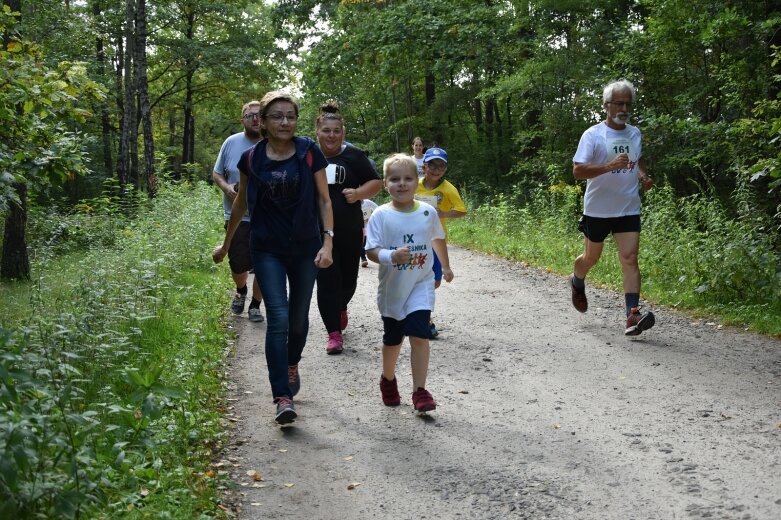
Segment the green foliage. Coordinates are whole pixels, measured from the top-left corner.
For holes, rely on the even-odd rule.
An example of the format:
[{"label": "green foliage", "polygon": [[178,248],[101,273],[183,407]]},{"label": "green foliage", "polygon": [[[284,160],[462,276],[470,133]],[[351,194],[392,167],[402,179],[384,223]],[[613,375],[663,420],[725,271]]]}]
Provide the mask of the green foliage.
[{"label": "green foliage", "polygon": [[[61,234],[57,248],[68,255],[37,254],[35,284],[0,285],[3,307],[0,322],[0,498],[2,518],[116,518],[151,517],[188,518],[217,516],[213,480],[207,477],[204,467],[220,438],[219,407],[222,330],[213,300],[222,285],[205,251],[217,238],[220,228],[202,217],[216,206],[213,190],[204,184],[175,186],[164,182],[155,201],[138,208],[138,216],[131,221],[116,220],[114,228],[95,226],[92,247],[85,251],[79,234]],[[81,223],[87,227],[105,218],[105,213],[83,211]],[[112,234],[112,239],[96,237],[98,233]]]},{"label": "green foliage", "polygon": [[[781,335],[781,250],[777,234],[768,233],[766,221],[752,211],[751,190],[745,187],[733,193],[732,204],[743,209],[743,215],[736,219],[717,198],[699,193],[680,200],[669,185],[646,192],[643,211],[643,227],[639,257],[643,279],[643,296],[653,302],[701,313],[705,312],[719,315],[728,323],[748,325],[760,332]],[[509,192],[497,193],[486,203],[469,202],[473,209],[466,218],[452,222],[449,227],[451,239],[455,242],[563,274],[570,274],[574,260],[582,251],[583,237],[577,230],[582,195],[578,187],[561,183],[546,188],[542,185],[535,188],[520,185]],[[613,240],[608,240],[599,263],[589,274],[590,283],[602,284],[620,291],[622,284],[621,270]]]},{"label": "green foliage", "polygon": [[[73,122],[82,122],[92,114],[83,108],[88,99],[101,99],[104,95],[100,86],[88,78],[85,66],[80,63],[63,61],[54,68],[45,65],[39,47],[12,35],[6,47],[0,49],[0,121],[0,180],[0,210],[6,210],[10,201],[18,201],[18,195],[13,187],[14,183],[25,183],[36,189],[44,189],[53,184],[58,184],[75,175],[83,174],[86,170],[83,146],[86,137],[73,129]],[[0,14],[0,32],[13,32],[15,16],[6,5]]]}]

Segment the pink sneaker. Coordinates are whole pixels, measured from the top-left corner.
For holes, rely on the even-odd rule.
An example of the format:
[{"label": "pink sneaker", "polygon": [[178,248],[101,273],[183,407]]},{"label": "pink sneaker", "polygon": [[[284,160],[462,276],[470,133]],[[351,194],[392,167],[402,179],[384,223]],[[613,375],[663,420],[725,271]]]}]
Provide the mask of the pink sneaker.
[{"label": "pink sneaker", "polygon": [[327,354],[331,355],[336,354],[340,354],[343,350],[343,340],[341,332],[337,331],[329,333],[328,340],[326,348]]},{"label": "pink sneaker", "polygon": [[348,325],[349,319],[348,313],[346,309],[345,309],[341,311],[340,318],[340,330],[343,330],[342,331],[346,329]]}]

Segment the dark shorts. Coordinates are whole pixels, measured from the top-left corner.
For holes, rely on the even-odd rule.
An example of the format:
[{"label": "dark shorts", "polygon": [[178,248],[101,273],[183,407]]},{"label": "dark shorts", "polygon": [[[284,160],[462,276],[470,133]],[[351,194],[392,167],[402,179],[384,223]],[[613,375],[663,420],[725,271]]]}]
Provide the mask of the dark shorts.
[{"label": "dark shorts", "polygon": [[429,338],[430,334],[430,327],[429,323],[431,314],[430,310],[421,310],[412,312],[400,321],[387,317],[382,317],[384,326],[383,343],[385,345],[394,346],[400,344],[403,340],[405,336],[410,336],[422,338]]},{"label": "dark shorts", "polygon": [[608,218],[604,218],[592,217],[584,215],[581,220],[578,229],[583,232],[587,239],[595,243],[602,243],[609,234],[629,232],[640,232],[641,226],[639,215],[632,215],[620,217]]},{"label": "dark shorts", "polygon": [[433,259],[433,269],[435,281],[441,281],[443,276],[442,265],[435,252],[432,249]]},{"label": "dark shorts", "polygon": [[[250,238],[251,230],[249,222],[242,221],[236,230],[232,239],[228,254],[229,265],[232,273],[243,273],[252,270],[252,263],[250,249]],[[226,220],[224,228],[227,229],[228,223]]]}]

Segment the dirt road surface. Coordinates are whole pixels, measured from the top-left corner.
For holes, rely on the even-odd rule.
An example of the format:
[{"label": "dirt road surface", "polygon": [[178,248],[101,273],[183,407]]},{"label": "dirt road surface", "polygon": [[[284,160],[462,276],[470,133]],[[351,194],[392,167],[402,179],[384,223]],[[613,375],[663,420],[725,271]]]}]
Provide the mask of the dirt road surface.
[{"label": "dirt road surface", "polygon": [[233,485],[224,498],[240,519],[319,519],[328,520],[399,519],[781,519],[781,342],[655,307],[657,326],[634,339],[623,336],[623,295],[589,288],[590,311],[582,316],[572,308],[565,278],[452,246],[450,260],[457,278],[439,289],[434,317],[442,335],[433,343],[428,386],[438,403],[436,411],[421,417],[412,410],[408,343],[403,350],[397,375],[403,404],[395,408],[384,407],[379,395],[381,321],[375,304],[377,265],[361,270],[342,356],[327,356],[324,347],[326,334],[313,300],[309,341],[300,366],[302,389],[295,401],[299,417],[292,426],[276,426],[263,349],[265,324],[249,323],[245,316],[232,319],[238,335],[231,361],[229,390],[231,437],[219,466],[228,468]]}]

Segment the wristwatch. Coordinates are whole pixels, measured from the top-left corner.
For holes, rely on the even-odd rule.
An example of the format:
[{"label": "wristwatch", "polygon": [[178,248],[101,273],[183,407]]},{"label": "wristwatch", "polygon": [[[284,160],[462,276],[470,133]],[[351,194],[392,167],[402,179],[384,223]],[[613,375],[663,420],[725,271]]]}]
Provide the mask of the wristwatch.
[{"label": "wristwatch", "polygon": [[329,229],[324,229],[322,232],[322,234],[326,234],[328,235],[332,238],[334,237],[334,233],[333,230]]}]

